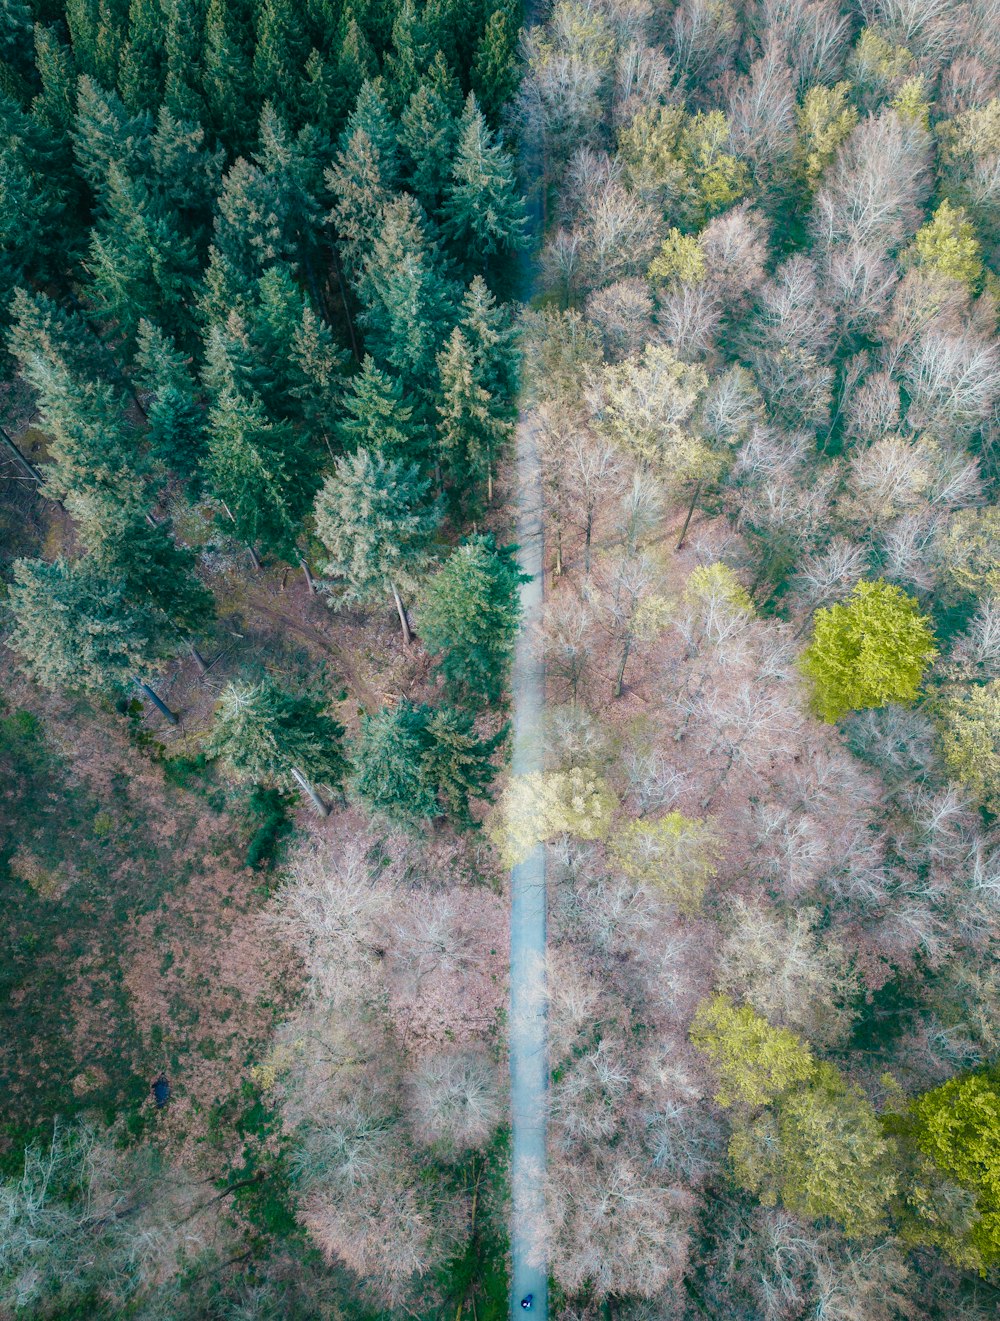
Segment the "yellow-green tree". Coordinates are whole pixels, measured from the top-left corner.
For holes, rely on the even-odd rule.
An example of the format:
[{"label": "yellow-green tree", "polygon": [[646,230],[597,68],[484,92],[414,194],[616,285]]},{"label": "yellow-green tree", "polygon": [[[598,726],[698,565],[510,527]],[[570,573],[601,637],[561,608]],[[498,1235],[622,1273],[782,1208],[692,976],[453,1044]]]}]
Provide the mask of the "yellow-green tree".
[{"label": "yellow-green tree", "polygon": [[616,796],[601,776],[586,768],[574,767],[567,771],[542,773],[536,772],[515,776],[510,781],[490,825],[490,832],[508,865],[513,865],[527,858],[537,844],[565,835],[584,840],[598,840],[607,837],[617,802]]},{"label": "yellow-green tree", "polygon": [[716,871],[715,861],[719,854],[720,842],[709,822],[700,818],[689,818],[674,810],[655,820],[638,820],[630,822],[617,834],[612,847],[612,855],[626,876],[641,881],[683,910],[694,911],[699,907],[707,884]]},{"label": "yellow-green tree", "polygon": [[993,680],[985,684],[974,686],[949,696],[942,704],[942,740],[944,760],[950,774],[980,803],[993,813],[1000,813],[1000,680]]},{"label": "yellow-green tree", "polygon": [[1000,1261],[1000,1071],[995,1067],[952,1079],[914,1099],[906,1113],[888,1123],[924,1161],[916,1165],[916,1175],[907,1196],[903,1227],[906,1240],[941,1246],[958,1264],[984,1271]]},{"label": "yellow-green tree", "polygon": [[916,698],[926,666],[938,652],[929,619],[920,613],[918,602],[882,579],[872,582],[860,580],[847,600],[817,612],[812,642],[801,658],[801,670],[813,683],[812,705],[819,716],[831,724],[851,710],[884,706],[890,702],[909,703]]},{"label": "yellow-green tree", "polygon": [[796,154],[798,171],[806,185],[813,189],[826,168],[833,160],[840,145],[848,136],[858,121],[858,111],[849,101],[850,83],[845,81],[829,87],[818,84],[808,89],[796,114],[799,136]]},{"label": "yellow-green tree", "polygon": [[690,1040],[709,1057],[718,1075],[719,1087],[716,1100],[725,1107],[740,1105],[752,1108],[768,1105],[789,1088],[810,1078],[816,1067],[811,1051],[792,1031],[772,1026],[749,1006],[737,1006],[727,995],[717,995],[699,1005],[690,1030]]},{"label": "yellow-green tree", "polygon": [[791,1088],[777,1102],[770,1114],[739,1122],[730,1144],[730,1158],[738,1181],[769,1205],[779,1202],[791,1211],[810,1218],[828,1217],[839,1222],[848,1236],[875,1234],[885,1223],[887,1208],[897,1188],[894,1142],[886,1137],[872,1105],[860,1089],[848,1083],[832,1064],[817,1062],[806,1085]]},{"label": "yellow-green tree", "polygon": [[918,230],[908,254],[910,260],[918,266],[956,280],[971,289],[977,287],[983,275],[983,265],[974,227],[967,217],[964,208],[952,206],[946,198],[941,203],[930,220]]}]

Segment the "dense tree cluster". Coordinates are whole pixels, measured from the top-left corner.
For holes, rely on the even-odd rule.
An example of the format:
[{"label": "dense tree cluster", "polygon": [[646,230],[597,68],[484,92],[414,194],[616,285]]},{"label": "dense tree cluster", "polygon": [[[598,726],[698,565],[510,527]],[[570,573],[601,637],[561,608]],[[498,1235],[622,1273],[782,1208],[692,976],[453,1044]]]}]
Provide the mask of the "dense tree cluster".
[{"label": "dense tree cluster", "polygon": [[[519,371],[514,293],[526,218],[505,109],[517,85],[521,7],[506,0],[8,0],[0,5],[0,327],[7,453],[59,529],[10,564],[3,637],[28,678],[75,698],[89,720],[144,697],[235,810],[282,812],[300,798],[325,820],[334,808],[373,818],[401,855],[420,837],[473,836],[502,758],[508,663],[518,620],[519,572],[500,526],[493,488],[512,436]],[[261,1243],[227,1260],[173,1237],[122,1284],[136,1240],[87,1166],[100,1141],[90,1130],[31,1149],[24,1181],[2,1184],[14,1238],[0,1254],[0,1308],[81,1309],[89,1315],[216,1315],[214,1288],[250,1315],[339,1315],[343,1266],[383,1284],[375,1302],[440,1298],[425,1272],[463,1250],[460,1210],[429,1231],[420,1180],[453,1183],[463,1159],[488,1147],[500,1117],[491,1007],[474,1043],[426,1053],[388,1020],[382,991],[369,1004],[358,988],[308,1040],[320,1060],[347,1013],[360,1033],[377,1002],[392,1049],[392,1090],[376,1069],[356,1093],[346,1073],[337,1123],[298,1125],[287,1097],[287,1134],[268,1157],[296,1162],[287,1193],[335,1267],[327,1297],[291,1303]],[[342,676],[306,663],[288,639],[259,649],[257,601],[298,572],[304,610],[326,614],[326,636],[396,610],[405,648],[371,628],[391,678],[349,691]],[[399,922],[425,922],[401,944],[394,989],[448,936],[429,890]],[[314,1206],[346,1206],[365,1183],[365,1144],[405,1102],[411,1128],[384,1146],[385,1164],[336,1233]],[[456,880],[456,932],[486,942],[481,910],[499,907],[491,891],[472,901]],[[325,1184],[320,1168],[338,1142],[355,1153]],[[245,1299],[231,1267],[251,1255],[256,1273]],[[413,1006],[413,989],[398,991],[394,1022]],[[371,939],[396,939],[379,918]],[[141,731],[137,746],[164,749]]]},{"label": "dense tree cluster", "polygon": [[[549,766],[530,804],[510,803],[514,838],[549,838],[556,881],[550,975],[554,1081],[547,1223],[537,1231],[576,1315],[647,1318],[988,1316],[995,1310],[996,1034],[998,702],[996,481],[1000,362],[996,260],[1000,48],[991,4],[702,3],[633,7],[562,0],[529,36],[517,112],[547,225],[540,273],[549,298],[526,314],[526,368],[546,491],[553,590],[537,644],[549,670]],[[577,815],[548,810],[544,779],[579,785]],[[599,786],[609,808],[598,821],[582,786]]]}]

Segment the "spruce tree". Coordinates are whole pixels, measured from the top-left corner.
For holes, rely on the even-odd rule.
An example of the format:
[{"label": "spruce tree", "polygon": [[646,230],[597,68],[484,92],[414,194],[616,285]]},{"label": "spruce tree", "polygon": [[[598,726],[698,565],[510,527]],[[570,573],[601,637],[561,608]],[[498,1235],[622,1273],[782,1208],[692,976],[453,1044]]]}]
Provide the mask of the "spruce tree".
[{"label": "spruce tree", "polygon": [[382,212],[357,290],[365,309],[360,319],[366,331],[366,343],[377,361],[397,370],[407,388],[425,388],[432,375],[436,353],[454,318],[454,288],[445,276],[437,247],[428,236],[426,222],[415,200],[404,195],[389,203]]},{"label": "spruce tree", "polygon": [[499,127],[502,109],[512,100],[520,79],[517,50],[520,28],[519,6],[509,0],[490,15],[476,49],[471,75],[472,89],[488,123],[495,127]]},{"label": "spruce tree", "polygon": [[427,75],[423,77],[401,116],[399,142],[404,161],[403,174],[408,186],[429,214],[435,213],[440,203],[457,144],[459,88],[439,51]]},{"label": "spruce tree", "polygon": [[197,385],[190,371],[188,359],[159,327],[147,320],[141,320],[138,325],[137,346],[134,365],[136,383],[154,396],[146,405],[152,459],[170,471],[179,474],[189,481],[195,481],[205,453],[204,412],[199,403]]},{"label": "spruce tree", "polygon": [[347,381],[336,427],[337,439],[344,450],[365,449],[380,453],[387,457],[420,461],[426,448],[426,432],[414,419],[414,404],[404,393],[401,382],[380,369],[370,355],[366,355],[359,372]]},{"label": "spruce tree", "polygon": [[416,0],[403,0],[398,8],[392,30],[392,44],[384,59],[387,93],[397,114],[406,105],[418,86],[420,78],[426,71],[434,52],[430,34],[424,21],[423,8]]},{"label": "spruce tree", "polygon": [[124,48],[116,86],[129,113],[134,114],[143,110],[154,111],[161,104],[165,74],[164,48],[166,41],[166,27],[161,0],[130,0],[129,9],[128,40]]},{"label": "spruce tree", "polygon": [[289,424],[269,421],[258,399],[226,389],[218,396],[209,413],[209,439],[206,469],[209,487],[222,502],[235,534],[254,552],[264,549],[287,561],[297,561],[296,542],[316,486],[317,456],[307,440],[297,436]]},{"label": "spruce tree", "polygon": [[209,746],[210,752],[226,761],[239,778],[288,789],[297,788],[305,792],[320,815],[327,816],[330,810],[319,794],[318,787],[340,791],[348,767],[343,750],[344,728],[327,713],[325,700],[307,693],[293,694],[269,676],[256,685],[230,684],[223,692],[217,709]]},{"label": "spruce tree", "polygon": [[438,437],[440,458],[447,473],[455,505],[463,509],[475,509],[481,505],[476,493],[485,486],[488,503],[492,501],[493,464],[510,434],[509,408],[497,406],[492,397],[477,381],[477,365],[470,345],[461,330],[456,326],[437,360],[440,381]]},{"label": "spruce tree", "polygon": [[518,335],[509,304],[498,304],[493,293],[481,275],[476,274],[463,295],[459,325],[472,351],[476,383],[490,393],[497,416],[516,417],[515,401],[518,388]]},{"label": "spruce tree", "polygon": [[125,582],[108,577],[86,563],[71,564],[62,559],[52,561],[20,559],[14,562],[9,602],[15,625],[8,642],[33,678],[47,688],[82,689],[105,693],[122,692],[151,670],[158,652],[155,624],[148,612],[130,600]]},{"label": "spruce tree", "polygon": [[262,0],[257,21],[257,39],[253,62],[253,72],[258,94],[263,101],[270,101],[285,118],[291,120],[301,104],[303,70],[309,49],[300,14],[300,6],[293,0]]},{"label": "spruce tree", "polygon": [[326,184],[335,201],[329,217],[348,279],[356,286],[361,275],[364,259],[370,248],[382,209],[392,200],[399,173],[395,128],[381,92],[381,80],[364,82],[342,138],[335,165],[326,171]]},{"label": "spruce tree", "polygon": [[487,126],[474,95],[470,93],[463,113],[458,144],[444,203],[445,231],[461,253],[487,256],[524,246],[525,205],[516,188],[513,162],[496,135]]},{"label": "spruce tree", "polygon": [[243,8],[233,0],[209,0],[205,23],[204,45],[202,55],[203,89],[211,125],[236,156],[247,152],[255,139],[260,105],[249,52],[252,47],[252,34],[248,33],[235,12]]},{"label": "spruce tree", "polygon": [[519,587],[529,578],[518,569],[513,546],[497,547],[493,535],[477,536],[455,549],[424,589],[419,613],[421,636],[428,653],[439,656],[438,671],[444,675],[451,691],[461,697],[485,696],[488,701],[497,702],[502,695],[520,617]]},{"label": "spruce tree", "polygon": [[368,807],[402,823],[415,825],[448,814],[459,827],[471,825],[470,798],[485,796],[496,771],[491,760],[506,735],[506,728],[490,738],[476,736],[473,714],[450,708],[435,708],[405,701],[361,718],[361,736],[355,751],[356,776],[353,787]]},{"label": "spruce tree", "polygon": [[422,478],[416,465],[388,459],[362,448],[337,460],[335,471],[325,482],[315,501],[315,531],[330,557],[322,570],[333,577],[341,591],[333,602],[373,604],[391,596],[396,606],[405,643],[411,642],[410,629],[401,593],[414,589],[429,561],[431,539],[439,518],[438,510],[427,503],[429,481]]}]

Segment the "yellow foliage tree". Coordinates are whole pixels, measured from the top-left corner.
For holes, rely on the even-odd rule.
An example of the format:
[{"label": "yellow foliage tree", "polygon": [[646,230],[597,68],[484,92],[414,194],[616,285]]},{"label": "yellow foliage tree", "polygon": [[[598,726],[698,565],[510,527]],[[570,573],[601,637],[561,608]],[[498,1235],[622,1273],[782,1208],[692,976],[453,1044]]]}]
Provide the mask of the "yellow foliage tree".
[{"label": "yellow foliage tree", "polygon": [[632,821],[619,831],[612,846],[612,856],[625,875],[643,882],[685,911],[695,911],[700,906],[708,880],[716,873],[715,861],[719,855],[720,841],[708,821],[700,818],[688,818],[678,812],[670,812],[658,819]]},{"label": "yellow foliage tree", "polygon": [[551,772],[533,772],[512,777],[490,820],[489,832],[509,867],[524,861],[538,844],[566,835],[585,840],[598,840],[607,837],[618,799],[604,779],[590,769],[576,767],[567,771]]}]

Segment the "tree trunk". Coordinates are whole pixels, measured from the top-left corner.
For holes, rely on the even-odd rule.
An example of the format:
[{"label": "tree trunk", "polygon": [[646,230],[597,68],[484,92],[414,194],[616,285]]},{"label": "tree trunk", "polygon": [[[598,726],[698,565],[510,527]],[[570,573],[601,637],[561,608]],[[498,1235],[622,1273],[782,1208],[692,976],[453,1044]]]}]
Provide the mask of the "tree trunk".
[{"label": "tree trunk", "polygon": [[585,530],[585,554],[584,558],[585,576],[589,577],[591,566],[591,553],[593,522],[593,508],[588,506]]},{"label": "tree trunk", "polygon": [[0,426],[0,436],[24,473],[41,487],[44,480],[41,473],[29,460],[6,430]]},{"label": "tree trunk", "polygon": [[258,555],[255,549],[252,545],[248,544],[246,548],[253,568],[255,572],[260,572],[262,568],[262,564]]},{"label": "tree trunk", "polygon": [[624,675],[632,644],[632,637],[630,632],[624,639],[622,654],[617,676],[614,692],[614,698],[619,699],[622,695],[623,689]]},{"label": "tree trunk", "polygon": [[488,505],[492,505],[493,499],[493,476],[492,463],[490,460],[487,467],[487,493]]},{"label": "tree trunk", "polygon": [[562,528],[561,521],[556,520],[556,548],[554,572],[554,576],[561,577],[563,572],[562,535]]},{"label": "tree trunk", "polygon": [[392,593],[400,620],[403,637],[405,645],[409,646],[412,641],[412,635],[408,619],[407,612],[396,587],[393,583],[391,586]]},{"label": "tree trunk", "polygon": [[133,682],[170,724],[175,725],[179,724],[179,717],[167,707],[160,697],[156,694],[148,684],[136,677]]},{"label": "tree trunk", "polygon": [[694,490],[680,537],[674,550],[678,551],[683,547],[698,496],[699,496],[702,485],[701,479],[699,479]]},{"label": "tree trunk", "polygon": [[303,570],[309,593],[312,595],[316,595],[316,586],[308,564],[305,558],[300,558],[300,564]]},{"label": "tree trunk", "polygon": [[308,797],[319,815],[324,818],[329,817],[330,809],[323,801],[313,786],[298,768],[292,767],[291,773],[296,782]]},{"label": "tree trunk", "polygon": [[194,642],[189,642],[189,649],[200,675],[204,676],[208,671],[208,666]]}]

